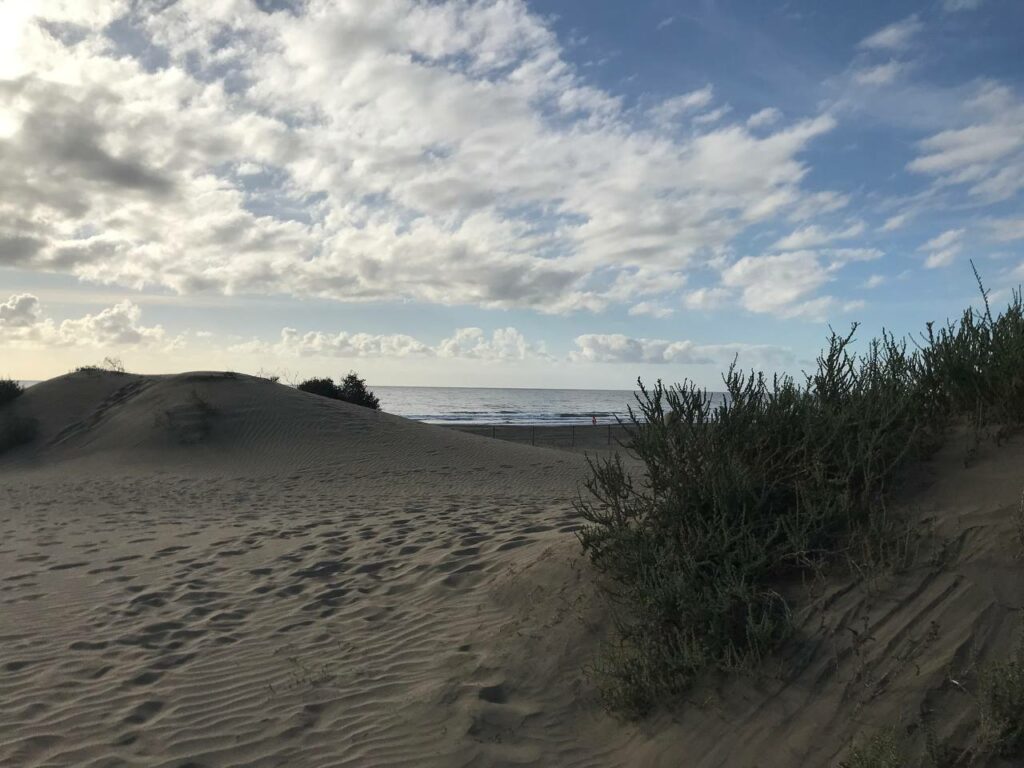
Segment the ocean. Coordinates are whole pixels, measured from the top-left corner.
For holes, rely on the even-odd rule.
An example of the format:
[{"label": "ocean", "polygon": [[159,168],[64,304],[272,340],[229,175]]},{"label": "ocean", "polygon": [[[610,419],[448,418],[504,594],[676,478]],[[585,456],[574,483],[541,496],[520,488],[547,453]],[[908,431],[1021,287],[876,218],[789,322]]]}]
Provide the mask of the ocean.
[{"label": "ocean", "polygon": [[590,424],[595,416],[599,424],[614,424],[618,418],[626,418],[628,405],[636,405],[632,391],[557,389],[488,388],[370,386],[381,401],[382,410],[411,419],[436,424],[465,424],[561,425]]}]

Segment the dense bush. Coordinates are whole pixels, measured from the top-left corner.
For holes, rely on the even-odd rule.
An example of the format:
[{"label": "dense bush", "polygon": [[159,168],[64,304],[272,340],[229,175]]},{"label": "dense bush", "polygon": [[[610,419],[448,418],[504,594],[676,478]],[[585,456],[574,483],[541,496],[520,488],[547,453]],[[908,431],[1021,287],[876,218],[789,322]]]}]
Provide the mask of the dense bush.
[{"label": "dense bush", "polygon": [[14,400],[24,393],[24,387],[19,382],[11,379],[0,379],[0,407]]},{"label": "dense bush", "polygon": [[1010,659],[1004,662],[991,664],[982,671],[979,681],[979,701],[981,713],[981,738],[988,750],[1007,757],[1024,757],[1024,634],[1018,640],[1015,650]]},{"label": "dense bush", "polygon": [[11,448],[30,442],[35,437],[38,427],[37,422],[30,417],[15,413],[9,406],[15,400],[23,394],[24,388],[19,382],[9,379],[0,379],[0,454]]},{"label": "dense bush", "polygon": [[778,590],[787,579],[849,557],[852,539],[867,535],[883,540],[891,525],[885,510],[886,494],[909,460],[935,447],[949,420],[966,414],[979,428],[999,419],[1002,429],[1021,424],[1024,362],[1024,309],[1018,292],[1000,317],[968,311],[960,323],[926,333],[922,345],[910,347],[887,334],[870,343],[862,356],[852,353],[853,334],[832,336],[814,371],[801,381],[729,369],[724,401],[690,384],[639,390],[637,410],[631,410],[627,448],[644,466],[640,476],[631,475],[618,457],[592,462],[587,494],[576,505],[586,523],[579,534],[582,544],[617,600],[618,641],[599,665],[609,706],[637,716],[685,689],[701,671],[748,669],[791,633],[790,609]]},{"label": "dense bush", "polygon": [[376,410],[380,409],[379,399],[366,387],[365,380],[359,378],[355,372],[350,372],[342,381],[340,385],[334,383],[332,378],[316,378],[308,379],[300,383],[297,388],[302,391],[363,406]]}]

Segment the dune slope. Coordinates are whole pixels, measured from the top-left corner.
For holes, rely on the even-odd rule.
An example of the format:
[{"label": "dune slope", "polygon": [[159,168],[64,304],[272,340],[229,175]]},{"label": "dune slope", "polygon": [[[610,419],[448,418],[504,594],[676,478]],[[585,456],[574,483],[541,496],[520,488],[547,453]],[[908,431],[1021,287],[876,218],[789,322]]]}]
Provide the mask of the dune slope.
[{"label": "dune slope", "polygon": [[856,734],[928,711],[940,736],[953,740],[970,729],[971,708],[948,676],[968,667],[1009,648],[1024,593],[1013,531],[1024,450],[1020,443],[986,453],[968,470],[955,446],[936,459],[906,506],[928,524],[930,549],[906,572],[866,584],[822,583],[799,638],[757,679],[708,681],[685,707],[638,725],[618,722],[603,713],[592,683],[581,670],[608,629],[606,614],[574,538],[571,501],[586,470],[578,455],[488,440],[329,401],[250,377],[202,373],[163,377],[79,373],[34,386],[16,405],[41,423],[37,441],[0,459],[0,765],[29,766],[757,766],[836,765]]}]

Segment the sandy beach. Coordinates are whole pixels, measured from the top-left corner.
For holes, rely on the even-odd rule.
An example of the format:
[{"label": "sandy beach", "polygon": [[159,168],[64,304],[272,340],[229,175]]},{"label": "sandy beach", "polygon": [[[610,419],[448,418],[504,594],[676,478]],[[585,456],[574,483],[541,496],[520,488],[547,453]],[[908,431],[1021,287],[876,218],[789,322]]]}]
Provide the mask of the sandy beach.
[{"label": "sandy beach", "polygon": [[946,547],[943,554],[880,584],[824,584],[800,644],[774,660],[794,673],[708,682],[683,710],[632,724],[604,712],[584,666],[610,627],[576,539],[572,502],[587,471],[582,453],[523,445],[411,422],[243,375],[202,373],[155,377],[79,372],[34,386],[13,406],[40,419],[35,444],[0,457],[0,766],[777,766],[834,764],[861,729],[929,709],[943,735],[960,728],[964,693],[948,682],[953,670],[1010,646],[1024,594],[1012,536],[1024,451],[1019,443],[987,449],[969,470],[954,445],[929,465],[908,502]]}]

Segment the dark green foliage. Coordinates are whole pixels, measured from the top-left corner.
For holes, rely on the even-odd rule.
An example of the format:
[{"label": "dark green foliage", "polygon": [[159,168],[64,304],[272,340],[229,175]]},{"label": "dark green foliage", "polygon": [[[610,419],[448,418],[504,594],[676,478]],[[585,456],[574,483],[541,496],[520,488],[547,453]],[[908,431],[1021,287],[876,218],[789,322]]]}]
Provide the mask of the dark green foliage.
[{"label": "dark green foliage", "polygon": [[380,409],[379,399],[366,386],[364,381],[354,372],[350,372],[338,386],[331,378],[314,378],[303,381],[296,387],[300,390],[325,397],[341,400],[376,410]]},{"label": "dark green foliage", "polygon": [[853,333],[832,336],[814,371],[801,381],[729,369],[724,403],[689,383],[667,388],[659,382],[651,391],[640,386],[637,411],[631,411],[628,449],[645,467],[641,476],[630,476],[619,458],[591,462],[592,475],[576,507],[586,522],[580,540],[599,571],[608,576],[618,603],[618,642],[599,666],[610,707],[637,716],[684,690],[702,671],[749,669],[791,633],[790,608],[778,591],[787,581],[838,560],[851,561],[853,544],[876,549],[892,531],[884,500],[908,460],[935,447],[950,420],[967,413],[978,427],[1000,418],[1003,428],[1019,424],[1024,416],[1020,378],[1024,369],[1024,318],[1019,293],[1008,310],[998,318],[969,312],[961,323],[926,337],[927,347],[912,349],[888,334],[870,343],[862,356],[852,353]]},{"label": "dark green foliage", "polygon": [[906,768],[909,763],[906,756],[907,750],[904,737],[894,728],[887,728],[877,733],[862,743],[852,748],[846,761],[840,763],[840,768]]},{"label": "dark green foliage", "polygon": [[1014,655],[1006,662],[994,663],[983,670],[979,682],[979,705],[981,713],[981,736],[984,744],[989,750],[1006,757],[1024,757],[1024,634],[1018,641]]},{"label": "dark green foliage", "polygon": [[921,372],[920,380],[922,400],[938,414],[954,412],[968,416],[977,429],[993,424],[1004,430],[1024,422],[1024,303],[1019,289],[1013,291],[1012,299],[1006,310],[996,318],[992,316],[987,294],[978,278],[984,305],[984,313],[966,309],[958,323],[949,322],[938,330],[929,324],[918,355]]},{"label": "dark green foliage", "polygon": [[331,378],[312,378],[303,381],[296,386],[298,390],[334,399],[341,399],[340,394],[340,389]]},{"label": "dark green foliage", "polygon": [[35,419],[17,413],[12,404],[25,392],[24,388],[19,382],[9,379],[0,379],[0,454],[12,448],[31,442],[35,437],[38,430],[38,424]]},{"label": "dark green foliage", "polygon": [[376,410],[380,409],[379,399],[366,387],[365,380],[361,379],[355,372],[349,372],[340,385],[341,399],[347,402],[366,407]]},{"label": "dark green foliage", "polygon": [[9,403],[23,394],[25,388],[18,382],[11,379],[0,379],[0,408]]}]

